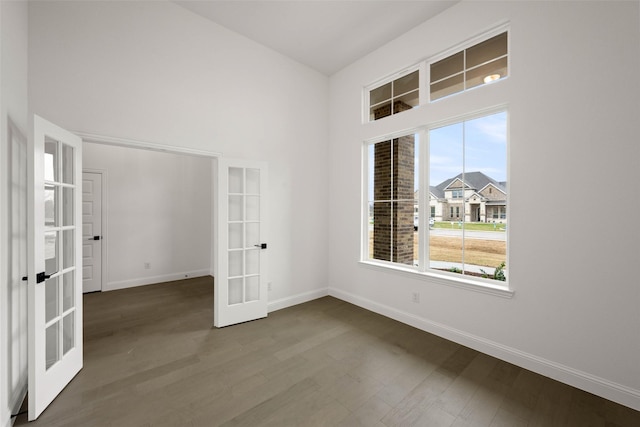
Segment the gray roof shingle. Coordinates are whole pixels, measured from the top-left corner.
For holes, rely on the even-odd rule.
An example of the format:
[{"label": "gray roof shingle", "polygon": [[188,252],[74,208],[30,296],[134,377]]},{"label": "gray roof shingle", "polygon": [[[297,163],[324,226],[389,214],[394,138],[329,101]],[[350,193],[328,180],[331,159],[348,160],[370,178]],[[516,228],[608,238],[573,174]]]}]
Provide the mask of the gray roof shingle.
[{"label": "gray roof shingle", "polygon": [[435,196],[439,198],[444,198],[444,191],[454,180],[459,179],[464,182],[466,186],[476,191],[480,190],[489,184],[493,184],[497,188],[505,192],[506,194],[506,182],[499,182],[481,172],[477,171],[473,172],[461,173],[454,177],[446,180],[435,186],[430,186],[430,192]]}]

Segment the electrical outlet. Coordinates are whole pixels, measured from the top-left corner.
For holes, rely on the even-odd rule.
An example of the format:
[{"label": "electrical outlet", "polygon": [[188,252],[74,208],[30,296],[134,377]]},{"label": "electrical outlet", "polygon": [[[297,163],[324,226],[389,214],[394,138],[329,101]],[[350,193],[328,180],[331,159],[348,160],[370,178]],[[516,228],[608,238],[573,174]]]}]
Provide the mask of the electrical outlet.
[{"label": "electrical outlet", "polygon": [[272,282],[268,282],[267,285],[267,290],[270,292],[272,289]]},{"label": "electrical outlet", "polygon": [[415,303],[419,303],[420,301],[420,293],[416,292],[413,292],[412,295],[412,302]]},{"label": "electrical outlet", "polygon": [[150,268],[150,264],[149,262],[145,262],[144,265],[144,269],[150,269],[151,267]]}]

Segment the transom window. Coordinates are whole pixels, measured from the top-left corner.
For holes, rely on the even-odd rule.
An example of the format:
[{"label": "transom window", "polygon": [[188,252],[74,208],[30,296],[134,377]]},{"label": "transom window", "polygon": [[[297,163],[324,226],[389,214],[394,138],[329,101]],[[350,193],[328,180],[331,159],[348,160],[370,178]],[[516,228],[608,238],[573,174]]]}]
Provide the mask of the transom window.
[{"label": "transom window", "polygon": [[369,91],[369,120],[373,121],[414,108],[419,104],[419,70],[415,70],[399,78],[377,87]]},{"label": "transom window", "polygon": [[431,64],[430,69],[430,97],[432,101],[482,85],[502,79],[508,75],[508,43],[507,32],[502,33]]}]

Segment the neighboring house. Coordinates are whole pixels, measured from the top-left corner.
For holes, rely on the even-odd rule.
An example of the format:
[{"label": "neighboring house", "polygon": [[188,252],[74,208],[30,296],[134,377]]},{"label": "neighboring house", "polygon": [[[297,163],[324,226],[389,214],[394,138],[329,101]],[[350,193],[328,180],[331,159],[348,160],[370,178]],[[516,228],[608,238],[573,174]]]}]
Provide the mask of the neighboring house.
[{"label": "neighboring house", "polygon": [[[429,202],[430,210],[430,217],[438,221],[492,222],[501,223],[506,223],[507,182],[499,182],[481,172],[467,172],[446,180],[436,186],[430,186]],[[416,201],[419,195],[416,191]]]}]

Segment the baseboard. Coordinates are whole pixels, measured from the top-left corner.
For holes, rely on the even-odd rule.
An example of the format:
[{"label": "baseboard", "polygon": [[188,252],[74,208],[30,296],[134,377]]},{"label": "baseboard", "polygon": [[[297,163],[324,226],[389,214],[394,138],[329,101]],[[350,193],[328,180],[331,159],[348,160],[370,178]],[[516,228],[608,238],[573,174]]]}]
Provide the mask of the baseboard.
[{"label": "baseboard", "polygon": [[640,391],[570,367],[476,336],[421,317],[416,316],[335,288],[328,288],[329,295],[433,334],[529,370],[631,408],[635,410],[640,410]]},{"label": "baseboard", "polygon": [[268,302],[268,312],[272,312],[289,307],[310,301],[323,297],[328,295],[328,288],[323,288],[299,294],[276,300]]},{"label": "baseboard", "polygon": [[121,281],[109,282],[103,287],[102,291],[108,291],[128,288],[171,281],[179,280],[187,278],[200,277],[210,275],[210,269],[203,269],[201,270],[197,270],[185,272],[173,273],[163,275],[144,277]]}]

